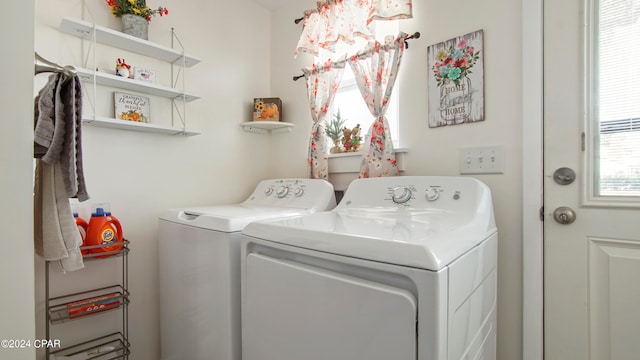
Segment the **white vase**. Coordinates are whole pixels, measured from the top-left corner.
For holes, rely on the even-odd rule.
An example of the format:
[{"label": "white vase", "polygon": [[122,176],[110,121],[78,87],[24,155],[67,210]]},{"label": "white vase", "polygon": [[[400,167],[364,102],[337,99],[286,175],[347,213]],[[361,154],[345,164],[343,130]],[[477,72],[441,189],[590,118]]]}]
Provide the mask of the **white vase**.
[{"label": "white vase", "polygon": [[136,15],[132,14],[124,14],[119,18],[121,18],[122,28],[122,32],[148,41],[148,23],[147,19],[141,16]]}]

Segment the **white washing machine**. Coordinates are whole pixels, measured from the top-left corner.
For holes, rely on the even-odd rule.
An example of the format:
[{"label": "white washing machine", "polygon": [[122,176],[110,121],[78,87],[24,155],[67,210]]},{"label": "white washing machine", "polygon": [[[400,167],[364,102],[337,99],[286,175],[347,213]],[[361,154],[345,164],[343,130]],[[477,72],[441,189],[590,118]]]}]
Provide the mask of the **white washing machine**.
[{"label": "white washing machine", "polygon": [[490,190],[484,183],[469,177],[418,177],[406,176],[354,180],[349,186],[344,197],[334,210],[290,219],[253,222],[242,231],[242,338],[243,360],[396,360],[495,359],[496,339],[496,304],[497,236]]},{"label": "white washing machine", "polygon": [[241,360],[240,327],[240,240],[241,230],[252,221],[263,219],[286,218],[333,209],[336,205],[333,185],[323,180],[299,179],[283,179],[279,180],[266,180],[259,183],[249,198],[239,204],[167,210],[161,217],[159,223],[159,263],[161,360],[198,360],[202,359]]}]

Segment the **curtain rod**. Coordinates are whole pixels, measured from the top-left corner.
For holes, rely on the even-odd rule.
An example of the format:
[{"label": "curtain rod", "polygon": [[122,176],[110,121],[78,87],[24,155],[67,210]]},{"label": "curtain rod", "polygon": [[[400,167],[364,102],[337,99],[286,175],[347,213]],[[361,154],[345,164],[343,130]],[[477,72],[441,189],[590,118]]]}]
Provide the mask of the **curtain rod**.
[{"label": "curtain rod", "polygon": [[[404,39],[405,49],[408,49],[408,40],[413,39],[417,39],[421,36],[419,32],[416,32],[412,35],[406,36]],[[300,74],[302,75],[294,76],[293,77],[293,81],[296,81],[305,76],[304,74]],[[360,53],[356,55],[361,55],[361,53]]]}]

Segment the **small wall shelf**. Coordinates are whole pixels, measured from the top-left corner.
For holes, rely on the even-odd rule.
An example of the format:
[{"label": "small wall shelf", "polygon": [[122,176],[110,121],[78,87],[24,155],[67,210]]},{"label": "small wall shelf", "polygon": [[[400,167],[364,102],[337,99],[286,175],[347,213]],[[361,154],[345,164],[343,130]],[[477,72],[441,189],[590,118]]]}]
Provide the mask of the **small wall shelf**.
[{"label": "small wall shelf", "polygon": [[95,38],[96,42],[115,47],[165,61],[170,63],[181,64],[183,55],[185,56],[184,67],[192,67],[201,61],[198,58],[184,54],[180,51],[145,40],[134,37],[124,33],[88,22],[82,20],[65,17],[62,21],[60,27],[63,32],[88,40],[92,40],[93,29],[95,28]]},{"label": "small wall shelf", "polygon": [[245,122],[241,124],[241,125],[245,131],[255,133],[261,134],[274,133],[279,133],[290,132],[294,125],[292,123],[273,121],[253,121],[251,122]]},{"label": "small wall shelf", "polygon": [[199,135],[200,132],[192,130],[156,124],[150,123],[145,123],[122,120],[111,118],[98,117],[94,118],[83,118],[83,124],[94,126],[116,129],[136,131],[154,133],[172,135],[179,135],[190,136]]},{"label": "small wall shelf", "polygon": [[180,90],[160,85],[154,83],[131,79],[102,72],[98,72],[81,68],[76,68],[77,73],[81,80],[86,81],[92,81],[95,75],[96,84],[99,85],[119,88],[172,99],[182,99],[184,95],[184,101],[189,102],[199,99],[199,97],[194,95],[184,93]]}]

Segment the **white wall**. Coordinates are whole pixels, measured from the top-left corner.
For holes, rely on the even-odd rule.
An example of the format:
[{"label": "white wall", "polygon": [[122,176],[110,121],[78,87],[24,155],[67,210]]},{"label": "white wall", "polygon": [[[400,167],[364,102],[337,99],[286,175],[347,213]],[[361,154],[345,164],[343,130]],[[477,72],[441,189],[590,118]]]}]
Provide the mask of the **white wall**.
[{"label": "white wall", "polygon": [[[4,69],[0,100],[0,163],[2,167],[2,174],[0,182],[0,227],[3,231],[3,248],[0,252],[0,288],[3,292],[0,301],[0,339],[35,340],[33,244],[33,207],[31,197],[32,192],[33,106],[31,95],[33,91],[33,0],[13,2],[8,9],[11,16],[6,16],[0,23],[0,41],[12,54],[0,57],[0,68]],[[0,359],[34,359],[35,351],[32,342],[31,347],[20,349],[6,349],[0,346]]]},{"label": "white wall", "polygon": [[[487,183],[492,190],[499,236],[498,341],[498,359],[520,359],[522,346],[522,254],[522,180],[521,111],[522,107],[521,90],[521,2],[506,0],[491,0],[478,2],[460,1],[414,1],[414,19],[401,22],[401,30],[407,33],[420,32],[423,37],[409,42],[409,48],[405,53],[400,72],[400,122],[400,146],[409,148],[405,158],[405,175],[458,175],[458,148],[491,145],[504,145],[506,154],[506,172],[501,175],[481,175],[476,177]],[[427,46],[480,29],[484,29],[485,93],[485,122],[432,129],[427,124],[427,77],[431,76],[427,64]],[[272,93],[283,98],[286,104],[287,120],[296,123],[293,133],[280,135],[273,145],[273,157],[280,160],[272,167],[273,173],[293,174],[306,174],[306,151],[311,123],[303,79],[294,83],[290,78],[300,73],[299,68],[309,65],[309,57],[292,58],[302,26],[293,24],[293,19],[302,16],[304,10],[315,7],[313,1],[295,2],[273,13]]]},{"label": "white wall", "polygon": [[[187,105],[187,126],[203,132],[197,136],[187,138],[83,126],[83,141],[85,174],[91,199],[84,206],[88,207],[95,202],[109,202],[114,215],[123,223],[125,237],[131,241],[129,261],[129,284],[131,295],[129,330],[133,359],[157,360],[159,356],[159,311],[158,304],[157,217],[167,208],[189,205],[218,204],[244,200],[259,180],[265,178],[270,166],[270,137],[243,132],[239,124],[249,120],[253,97],[269,96],[270,72],[270,12],[248,0],[226,1],[197,0],[165,3],[152,0],[150,6],[168,6],[169,16],[153,18],[148,39],[166,46],[171,44],[170,28],[174,27],[187,52],[202,59],[199,64],[186,70],[187,90],[202,98]],[[85,19],[119,31],[119,23],[103,1],[86,1],[84,12],[81,0],[40,0],[36,2],[35,49],[44,57],[62,64],[81,65],[88,43],[59,31],[60,20],[65,16]],[[90,263],[84,271],[56,277],[57,290],[81,290],[105,282],[118,280],[118,262],[114,265]],[[159,82],[169,86],[169,65],[104,46],[97,46],[96,51],[96,65],[102,71],[113,71],[117,58],[125,58],[129,64],[146,66],[156,70]],[[85,337],[96,329],[94,319],[84,319],[55,327],[51,338],[75,338],[73,333],[80,331]],[[151,97],[151,121],[168,124],[170,106],[162,99]],[[43,266],[39,259],[36,274],[38,331],[43,332]],[[98,116],[112,110],[111,89],[98,92]],[[98,323],[108,322],[109,313],[95,317]],[[89,103],[84,101],[85,113],[92,113]],[[85,84],[85,93],[93,93],[92,86]],[[36,89],[41,87],[44,79],[39,79]]]}]

